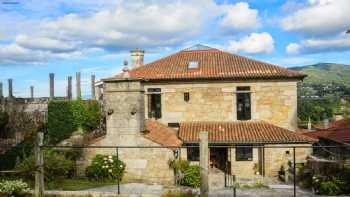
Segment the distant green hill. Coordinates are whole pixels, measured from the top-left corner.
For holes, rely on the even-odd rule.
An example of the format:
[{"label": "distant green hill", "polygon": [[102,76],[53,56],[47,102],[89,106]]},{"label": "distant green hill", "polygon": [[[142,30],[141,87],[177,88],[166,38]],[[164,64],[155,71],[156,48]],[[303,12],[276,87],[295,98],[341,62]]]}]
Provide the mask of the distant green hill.
[{"label": "distant green hill", "polygon": [[296,70],[308,75],[308,76],[309,77],[305,78],[304,83],[309,84],[321,84],[336,83],[343,84],[347,86],[350,86],[350,65],[339,64],[327,63],[320,63],[318,64],[310,65],[298,67],[293,67],[289,69],[291,69]]}]

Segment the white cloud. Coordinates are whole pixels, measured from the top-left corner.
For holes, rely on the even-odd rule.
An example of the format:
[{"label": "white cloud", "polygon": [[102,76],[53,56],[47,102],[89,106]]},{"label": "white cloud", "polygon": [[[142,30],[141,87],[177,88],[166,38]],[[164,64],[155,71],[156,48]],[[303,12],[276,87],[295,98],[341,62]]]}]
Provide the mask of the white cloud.
[{"label": "white cloud", "polygon": [[350,1],[348,0],[309,0],[307,4],[282,20],[282,26],[284,30],[289,31],[294,31],[309,35],[330,35],[335,33],[344,32],[350,25],[350,13],[349,15]]},{"label": "white cloud", "polygon": [[289,54],[293,54],[298,53],[300,49],[300,45],[296,43],[290,43],[286,48],[286,52]]},{"label": "white cloud", "polygon": [[274,49],[274,41],[272,37],[269,33],[264,32],[262,33],[253,33],[247,36],[242,38],[238,41],[229,41],[229,45],[228,50],[232,51],[233,52],[244,52],[253,54],[264,53],[269,53],[273,51]]},{"label": "white cloud", "polygon": [[222,27],[228,30],[239,31],[253,29],[259,26],[258,10],[253,9],[249,8],[249,4],[247,3],[241,2],[234,5],[229,5],[223,6],[223,8],[226,12],[221,21],[220,24]]},{"label": "white cloud", "polygon": [[16,44],[11,44],[7,45],[0,45],[0,64],[20,64],[24,63],[29,64],[39,64],[43,62],[46,62],[51,59],[67,59],[76,58],[80,56],[81,52],[77,51],[68,53],[53,53],[49,51],[40,51],[27,49],[20,46]]},{"label": "white cloud", "polygon": [[16,43],[21,46],[25,48],[37,50],[45,50],[53,52],[69,52],[74,50],[75,48],[74,44],[60,40],[50,38],[46,37],[38,37],[32,36],[30,37],[26,35],[18,35],[15,40]]},{"label": "white cloud", "polygon": [[333,38],[314,38],[303,40],[299,43],[292,43],[287,46],[286,51],[289,53],[313,53],[341,51],[345,51],[350,50],[350,36],[348,35],[340,35]]},{"label": "white cloud", "polygon": [[[22,4],[26,9],[35,12],[48,10],[54,13],[47,13],[50,17],[42,18],[42,14],[37,15],[37,23],[31,22],[34,31],[27,28],[7,37],[12,39],[12,45],[19,47],[24,52],[9,58],[7,46],[0,52],[0,56],[7,57],[0,62],[11,62],[16,63],[16,59],[21,63],[25,63],[27,58],[28,63],[47,61],[53,58],[62,58],[75,57],[77,53],[81,54],[92,49],[98,49],[115,53],[120,53],[135,48],[142,48],[148,51],[161,50],[170,47],[178,47],[195,38],[200,40],[200,36],[207,36],[211,28],[221,28],[226,31],[242,31],[256,28],[259,24],[258,11],[249,7],[248,3],[241,3],[232,4],[226,3],[220,4],[212,0],[182,0],[174,1],[170,0],[164,1],[129,1],[117,0],[110,4],[105,0],[101,4],[87,1],[74,0],[70,3],[60,0],[51,5],[44,3],[41,9],[26,3]],[[61,7],[65,7],[74,6],[71,13],[62,15]],[[83,3],[88,9],[78,7],[79,3]],[[0,19],[0,26],[5,23]],[[61,10],[56,13],[54,10]]]}]

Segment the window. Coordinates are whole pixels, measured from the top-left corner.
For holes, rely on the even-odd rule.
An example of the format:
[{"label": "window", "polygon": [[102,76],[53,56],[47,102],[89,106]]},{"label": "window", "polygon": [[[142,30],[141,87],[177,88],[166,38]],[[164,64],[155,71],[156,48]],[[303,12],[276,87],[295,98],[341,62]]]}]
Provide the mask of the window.
[{"label": "window", "polygon": [[[253,159],[253,148],[251,147],[236,147],[236,161],[252,161]],[[245,146],[251,146],[249,145],[242,145]]]},{"label": "window", "polygon": [[246,86],[241,86],[243,87],[237,87],[237,96],[236,94],[237,100],[237,120],[250,120],[251,118],[251,100],[250,87]]},{"label": "window", "polygon": [[152,118],[159,119],[161,118],[161,89],[159,88],[149,88],[147,92],[149,93],[148,96],[148,118]]},{"label": "window", "polygon": [[179,128],[180,127],[179,123],[174,122],[172,123],[168,123],[168,127],[173,128]]},{"label": "window", "polygon": [[199,147],[191,147],[187,148],[187,160],[190,161],[199,161]]},{"label": "window", "polygon": [[190,96],[189,92],[185,92],[184,95],[184,101],[188,102],[190,100]]},{"label": "window", "polygon": [[191,69],[197,69],[199,67],[199,63],[196,61],[190,61],[188,65],[188,68]]}]

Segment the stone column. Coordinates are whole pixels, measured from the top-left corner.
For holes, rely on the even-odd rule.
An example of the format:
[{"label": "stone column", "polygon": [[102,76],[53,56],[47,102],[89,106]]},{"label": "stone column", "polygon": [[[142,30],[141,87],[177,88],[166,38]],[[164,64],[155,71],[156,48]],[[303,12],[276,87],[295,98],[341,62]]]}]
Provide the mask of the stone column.
[{"label": "stone column", "polygon": [[11,98],[13,97],[13,80],[12,79],[8,79],[8,90],[9,92],[8,97]]},{"label": "stone column", "polygon": [[67,81],[68,81],[67,94],[67,99],[70,100],[72,99],[72,76],[68,76]]},{"label": "stone column", "polygon": [[91,95],[92,99],[96,100],[94,99],[96,99],[95,88],[95,75],[91,75]]},{"label": "stone column", "polygon": [[77,72],[76,75],[76,95],[77,99],[81,99],[81,76],[80,72]]},{"label": "stone column", "polygon": [[49,73],[49,77],[50,91],[50,99],[53,99],[54,97],[54,73]]},{"label": "stone column", "polygon": [[209,155],[208,138],[208,132],[204,131],[203,131],[199,133],[200,143],[200,167],[201,169],[200,174],[201,178],[200,195],[202,197],[207,197],[208,195],[209,190],[208,177],[209,159]]},{"label": "stone column", "polygon": [[34,86],[30,86],[30,98],[33,99],[34,99]]},{"label": "stone column", "polygon": [[4,83],[0,82],[0,98],[4,97],[3,96],[3,84]]}]

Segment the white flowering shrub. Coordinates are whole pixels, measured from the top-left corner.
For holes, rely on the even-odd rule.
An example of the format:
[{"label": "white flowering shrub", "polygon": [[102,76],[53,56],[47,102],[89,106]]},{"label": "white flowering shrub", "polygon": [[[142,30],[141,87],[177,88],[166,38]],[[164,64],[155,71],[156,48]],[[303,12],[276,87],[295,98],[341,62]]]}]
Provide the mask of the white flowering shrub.
[{"label": "white flowering shrub", "polygon": [[91,163],[86,169],[86,175],[89,179],[98,180],[117,180],[121,181],[125,170],[125,165],[122,161],[118,160],[116,156],[110,155],[103,155],[97,154],[93,159]]},{"label": "white flowering shrub", "polygon": [[18,197],[25,196],[29,191],[30,190],[27,184],[21,180],[14,180],[12,181],[0,181],[0,195],[3,195],[9,197]]}]

